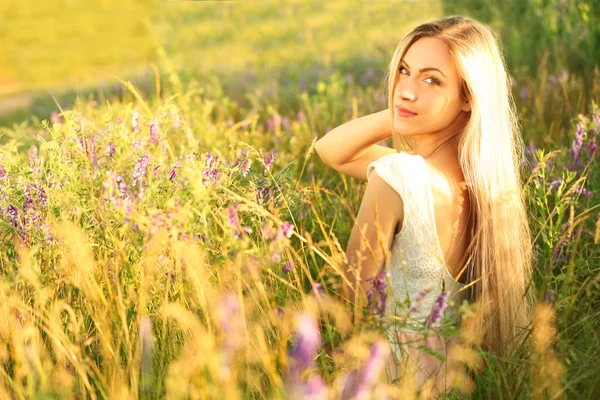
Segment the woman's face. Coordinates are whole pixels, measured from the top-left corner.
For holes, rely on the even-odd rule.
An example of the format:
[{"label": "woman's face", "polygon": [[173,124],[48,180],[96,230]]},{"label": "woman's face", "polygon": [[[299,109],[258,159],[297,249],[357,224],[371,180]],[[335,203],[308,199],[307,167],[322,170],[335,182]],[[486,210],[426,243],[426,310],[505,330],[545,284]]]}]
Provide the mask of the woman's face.
[{"label": "woman's face", "polygon": [[[394,128],[400,135],[407,136],[429,133],[444,133],[449,130],[460,129],[460,125],[468,120],[471,105],[460,95],[460,79],[454,66],[452,56],[449,49],[444,42],[436,38],[424,37],[419,39],[410,46],[404,57],[400,62],[396,79],[393,98],[394,114]],[[397,107],[402,107],[417,114],[402,114]]]}]

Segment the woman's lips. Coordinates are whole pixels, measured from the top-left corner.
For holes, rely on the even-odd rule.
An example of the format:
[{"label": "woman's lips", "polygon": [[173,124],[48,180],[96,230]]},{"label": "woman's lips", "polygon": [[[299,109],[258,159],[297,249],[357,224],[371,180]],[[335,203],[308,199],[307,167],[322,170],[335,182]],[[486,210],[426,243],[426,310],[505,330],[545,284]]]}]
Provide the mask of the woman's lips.
[{"label": "woman's lips", "polygon": [[409,111],[399,106],[396,106],[396,114],[403,117],[413,117],[417,115],[416,113]]}]

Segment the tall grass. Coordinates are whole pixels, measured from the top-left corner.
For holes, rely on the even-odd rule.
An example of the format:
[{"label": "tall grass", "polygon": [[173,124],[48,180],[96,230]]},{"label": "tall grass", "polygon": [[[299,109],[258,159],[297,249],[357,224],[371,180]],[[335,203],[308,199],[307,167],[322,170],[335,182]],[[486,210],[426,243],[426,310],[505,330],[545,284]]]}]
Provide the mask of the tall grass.
[{"label": "tall grass", "polygon": [[[81,103],[53,118],[2,131],[6,138],[1,157],[1,283],[2,391],[6,396],[20,398],[49,395],[79,398],[158,398],[285,397],[291,394],[337,396],[360,376],[372,377],[362,386],[366,392],[399,396],[411,387],[409,374],[400,385],[391,385],[378,367],[386,321],[371,313],[359,317],[337,296],[345,244],[364,185],[330,174],[312,155],[316,132],[365,107],[373,99],[368,92],[355,92],[332,77],[316,94],[302,94],[303,108],[295,115],[282,116],[275,108],[246,110],[225,97],[210,97],[194,82],[184,88],[172,71],[173,87],[162,90],[179,95],[144,100],[131,85],[132,101],[115,99],[109,104]],[[506,393],[519,397],[538,397],[545,391],[567,397],[592,396],[597,388],[595,377],[598,339],[596,334],[599,237],[597,159],[590,152],[600,126],[597,107],[573,121],[571,149],[530,149],[526,187],[537,248],[535,285],[542,294],[555,293],[542,303],[532,333],[531,358],[497,359],[481,351],[464,325],[461,346],[450,354],[456,368],[466,368],[456,392],[484,399]],[[466,317],[473,307],[465,303],[460,307]],[[452,327],[441,333],[456,334]]]}]

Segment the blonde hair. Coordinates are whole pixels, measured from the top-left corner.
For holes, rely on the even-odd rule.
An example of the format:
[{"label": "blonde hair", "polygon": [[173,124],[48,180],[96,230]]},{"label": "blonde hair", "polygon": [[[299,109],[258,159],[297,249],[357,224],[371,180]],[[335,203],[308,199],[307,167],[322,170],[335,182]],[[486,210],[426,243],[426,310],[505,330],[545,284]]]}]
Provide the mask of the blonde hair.
[{"label": "blonde hair", "polygon": [[[487,315],[482,322],[484,334],[482,347],[501,355],[511,354],[518,347],[519,333],[525,333],[532,320],[533,292],[531,282],[532,257],[531,234],[528,222],[520,171],[523,149],[523,144],[504,60],[499,48],[499,40],[493,30],[481,23],[465,17],[453,16],[422,24],[411,30],[398,44],[386,75],[388,87],[388,107],[393,114],[393,96],[400,61],[410,46],[421,37],[431,37],[441,39],[449,48],[461,81],[461,93],[470,103],[472,114],[458,138],[459,160],[471,199],[472,237],[466,268],[469,287],[466,297],[472,302],[481,302]],[[399,151],[409,148],[408,140],[392,128],[394,148]]]}]

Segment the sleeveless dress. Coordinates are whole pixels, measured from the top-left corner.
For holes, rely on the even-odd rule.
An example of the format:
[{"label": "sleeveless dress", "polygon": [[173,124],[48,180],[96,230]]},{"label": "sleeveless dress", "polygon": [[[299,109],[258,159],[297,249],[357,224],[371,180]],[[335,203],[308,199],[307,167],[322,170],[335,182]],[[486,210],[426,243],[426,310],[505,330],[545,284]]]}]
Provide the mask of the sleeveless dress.
[{"label": "sleeveless dress", "polygon": [[401,196],[404,206],[404,216],[402,230],[395,235],[390,249],[391,257],[389,268],[393,297],[387,299],[385,315],[408,318],[402,327],[391,326],[386,333],[390,342],[392,352],[386,363],[386,369],[390,383],[400,377],[402,363],[408,356],[417,362],[416,380],[419,388],[430,378],[435,380],[439,391],[450,386],[444,382],[446,371],[446,364],[417,347],[424,346],[446,357],[446,340],[432,331],[427,335],[419,334],[428,323],[439,296],[445,290],[448,295],[447,306],[436,323],[431,323],[431,328],[446,323],[457,323],[457,304],[461,303],[465,291],[459,291],[466,285],[456,281],[447,269],[439,240],[435,223],[432,188],[427,164],[421,156],[403,153],[385,155],[367,166],[367,180],[373,169],[390,186]]}]

